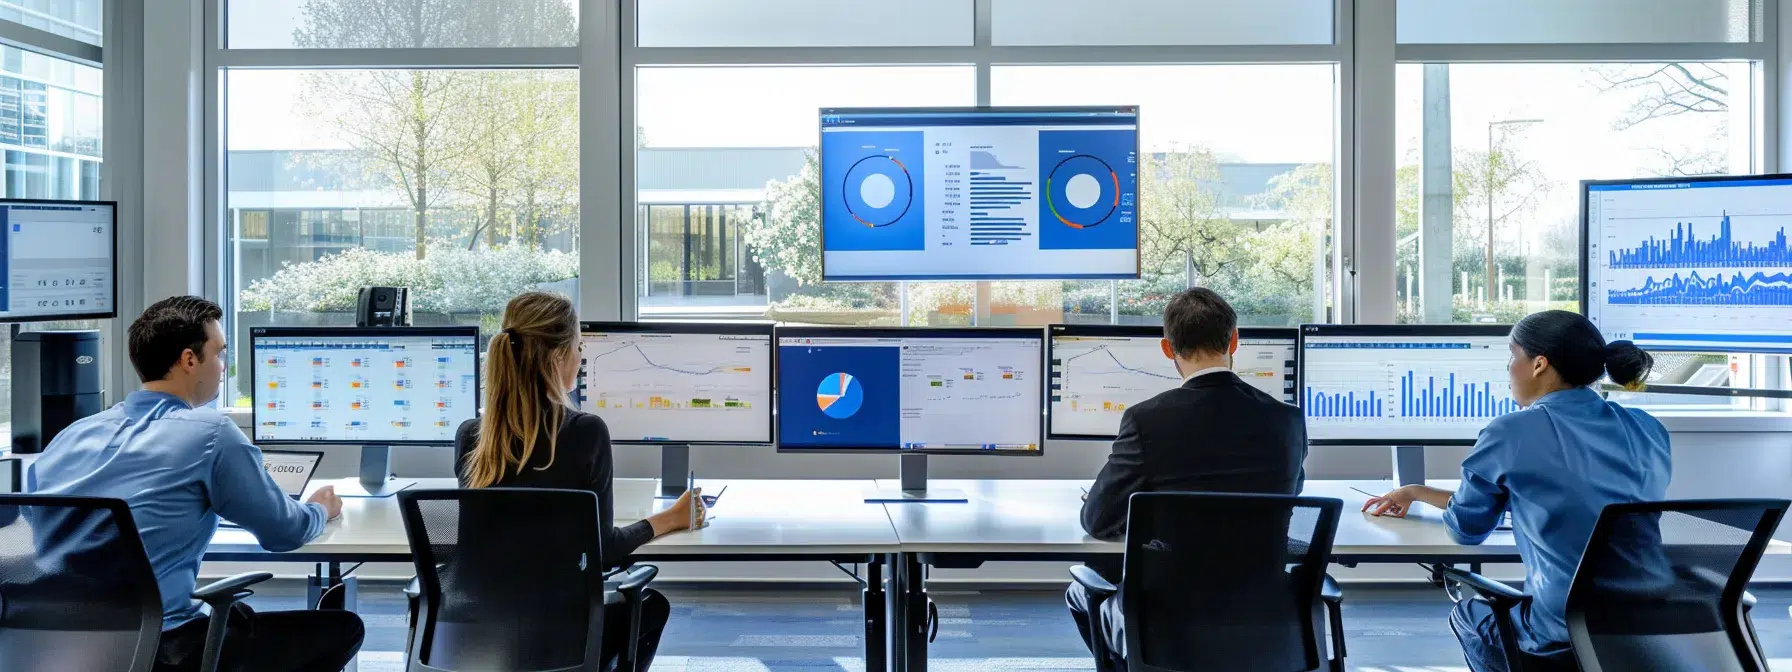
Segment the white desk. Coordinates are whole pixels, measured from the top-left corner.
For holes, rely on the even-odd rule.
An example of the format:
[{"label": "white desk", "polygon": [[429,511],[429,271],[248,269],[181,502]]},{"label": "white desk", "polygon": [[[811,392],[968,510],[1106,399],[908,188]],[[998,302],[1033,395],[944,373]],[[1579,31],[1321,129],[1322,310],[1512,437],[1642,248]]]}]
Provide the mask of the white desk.
[{"label": "white desk", "polygon": [[[964,491],[969,503],[894,503],[886,505],[905,552],[1047,558],[1123,553],[1124,544],[1097,540],[1085,534],[1080,521],[1082,491],[1091,481],[1061,480],[938,480],[929,485]],[[1441,512],[1422,505],[1405,519],[1371,516],[1359,511],[1368,497],[1351,488],[1380,493],[1394,487],[1390,481],[1312,481],[1308,481],[1304,495],[1339,498],[1344,502],[1333,552],[1340,559],[1433,556],[1455,558],[1465,562],[1486,558],[1516,558],[1517,551],[1510,532],[1497,532],[1481,546],[1456,545],[1442,525]],[[899,488],[896,480],[879,481],[879,487]],[[1455,483],[1439,482],[1440,487],[1450,487]]]}]

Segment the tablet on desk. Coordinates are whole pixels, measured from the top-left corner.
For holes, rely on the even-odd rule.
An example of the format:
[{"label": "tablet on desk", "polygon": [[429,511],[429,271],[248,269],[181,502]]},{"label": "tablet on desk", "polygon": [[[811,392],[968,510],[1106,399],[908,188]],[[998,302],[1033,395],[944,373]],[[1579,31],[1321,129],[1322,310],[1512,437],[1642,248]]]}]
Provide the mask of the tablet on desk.
[{"label": "tablet on desk", "polygon": [[[324,453],[311,451],[263,450],[263,467],[281,490],[291,499],[297,501],[302,498],[322,459]],[[235,528],[239,526],[228,521],[222,521],[221,526]]]}]

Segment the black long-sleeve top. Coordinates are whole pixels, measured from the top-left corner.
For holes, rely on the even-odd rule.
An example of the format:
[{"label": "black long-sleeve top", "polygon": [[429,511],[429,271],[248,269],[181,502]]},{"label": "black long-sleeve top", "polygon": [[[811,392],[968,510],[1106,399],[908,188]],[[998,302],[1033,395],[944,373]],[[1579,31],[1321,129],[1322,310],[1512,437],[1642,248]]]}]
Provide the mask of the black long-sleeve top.
[{"label": "black long-sleeve top", "polygon": [[[602,547],[605,564],[612,567],[623,565],[630,554],[654,537],[651,525],[644,520],[619,528],[614,526],[613,475],[613,456],[610,436],[606,424],[597,416],[567,409],[551,464],[547,432],[540,432],[528,465],[517,471],[505,473],[494,486],[587,490],[595,493],[599,506],[599,525],[603,532]],[[455,470],[460,484],[466,488],[466,457],[477,445],[479,420],[464,421],[457,432]]]}]

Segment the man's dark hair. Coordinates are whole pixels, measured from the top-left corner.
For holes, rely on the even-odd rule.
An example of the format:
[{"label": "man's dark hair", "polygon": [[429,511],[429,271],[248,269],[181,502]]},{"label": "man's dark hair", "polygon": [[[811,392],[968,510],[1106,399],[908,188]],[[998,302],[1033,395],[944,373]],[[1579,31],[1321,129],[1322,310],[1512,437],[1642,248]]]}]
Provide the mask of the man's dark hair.
[{"label": "man's dark hair", "polygon": [[148,307],[131,325],[128,332],[129,356],[142,381],[146,383],[164,379],[186,350],[190,349],[203,361],[207,336],[205,327],[208,322],[220,320],[223,315],[221,308],[209,300],[192,296],[178,296],[162,300]]},{"label": "man's dark hair", "polygon": [[1164,312],[1164,326],[1165,336],[1178,356],[1189,358],[1199,353],[1223,355],[1227,354],[1237,320],[1235,312],[1225,300],[1212,290],[1204,288],[1192,288],[1174,295]]}]

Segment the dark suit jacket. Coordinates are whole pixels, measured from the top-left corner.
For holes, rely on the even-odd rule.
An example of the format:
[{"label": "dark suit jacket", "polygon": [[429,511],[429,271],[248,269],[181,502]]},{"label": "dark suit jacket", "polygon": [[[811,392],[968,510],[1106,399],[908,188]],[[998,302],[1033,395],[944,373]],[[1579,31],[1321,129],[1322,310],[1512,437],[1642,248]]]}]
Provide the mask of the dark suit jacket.
[{"label": "dark suit jacket", "polygon": [[1081,514],[1083,527],[1092,537],[1116,541],[1125,537],[1130,495],[1139,492],[1206,492],[1298,495],[1303,485],[1307,435],[1302,411],[1254,388],[1230,372],[1201,375],[1126,410],[1110,456],[1089,492]]}]

